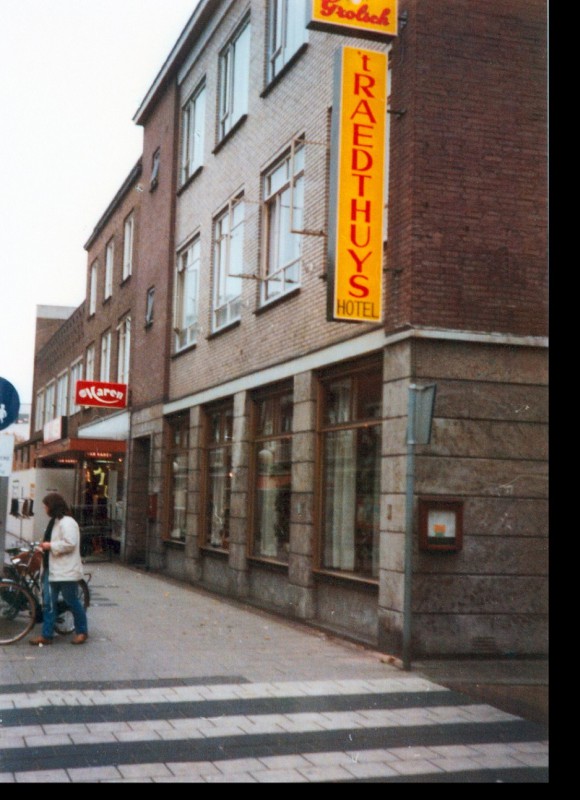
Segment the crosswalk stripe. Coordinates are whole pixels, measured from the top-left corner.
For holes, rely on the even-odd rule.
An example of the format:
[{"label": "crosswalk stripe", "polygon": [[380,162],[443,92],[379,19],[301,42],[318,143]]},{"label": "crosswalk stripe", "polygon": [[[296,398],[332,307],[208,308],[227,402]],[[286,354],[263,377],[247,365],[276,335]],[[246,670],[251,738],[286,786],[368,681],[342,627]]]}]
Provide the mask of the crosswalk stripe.
[{"label": "crosswalk stripe", "polygon": [[439,779],[481,781],[490,774],[502,776],[497,779],[545,782],[549,747],[540,726],[422,679],[409,677],[405,679],[171,686],[93,690],[83,687],[64,690],[46,689],[36,692],[4,692],[0,697],[0,782],[129,782],[134,780],[157,782],[286,782],[413,781]]}]

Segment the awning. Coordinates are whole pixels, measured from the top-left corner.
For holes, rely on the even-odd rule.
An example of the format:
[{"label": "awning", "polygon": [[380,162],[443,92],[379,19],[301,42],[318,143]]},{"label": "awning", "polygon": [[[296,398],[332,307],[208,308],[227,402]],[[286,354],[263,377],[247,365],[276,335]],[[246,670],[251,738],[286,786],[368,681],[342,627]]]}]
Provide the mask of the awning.
[{"label": "awning", "polygon": [[126,450],[126,442],[118,440],[68,438],[38,446],[35,455],[36,459],[66,459],[77,460],[81,458],[102,458],[111,457],[117,454],[124,454]]}]

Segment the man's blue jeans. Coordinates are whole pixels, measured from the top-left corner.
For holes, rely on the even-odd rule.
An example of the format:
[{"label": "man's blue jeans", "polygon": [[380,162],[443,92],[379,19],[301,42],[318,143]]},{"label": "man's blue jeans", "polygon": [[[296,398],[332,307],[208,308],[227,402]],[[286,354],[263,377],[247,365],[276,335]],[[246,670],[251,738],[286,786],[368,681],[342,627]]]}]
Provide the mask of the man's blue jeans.
[{"label": "man's blue jeans", "polygon": [[47,638],[53,638],[59,593],[70,608],[74,618],[75,632],[79,634],[88,634],[87,616],[79,595],[77,581],[49,581],[48,570],[43,573],[43,614],[42,637]]}]

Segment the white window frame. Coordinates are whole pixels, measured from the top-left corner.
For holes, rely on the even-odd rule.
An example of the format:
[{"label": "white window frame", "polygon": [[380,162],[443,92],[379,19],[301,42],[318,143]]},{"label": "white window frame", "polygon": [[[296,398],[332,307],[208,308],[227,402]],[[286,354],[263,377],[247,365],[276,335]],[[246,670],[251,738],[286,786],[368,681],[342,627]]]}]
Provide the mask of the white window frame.
[{"label": "white window frame", "polygon": [[69,377],[68,370],[61,372],[57,377],[55,409],[55,418],[63,417],[67,416],[68,412]]},{"label": "white window frame", "polygon": [[98,263],[95,259],[90,268],[89,281],[89,315],[94,315],[96,311],[97,287],[97,269]]},{"label": "white window frame", "polygon": [[112,335],[110,329],[105,332],[101,336],[100,359],[100,381],[106,382],[110,382],[111,356],[111,351]]},{"label": "white window frame", "polygon": [[131,276],[133,269],[134,241],[135,217],[133,210],[126,218],[124,224],[123,255],[123,270],[122,277],[123,281]]},{"label": "white window frame", "polygon": [[117,351],[118,355],[117,364],[117,382],[123,384],[129,384],[130,356],[131,332],[131,316],[125,316],[117,327],[118,350]]},{"label": "white window frame", "polygon": [[269,7],[269,19],[267,65],[267,75],[268,81],[273,80],[281,71],[303,44],[307,43],[308,37],[306,25],[306,13],[305,0],[270,0]]},{"label": "white window frame", "polygon": [[295,139],[288,153],[273,166],[264,176],[264,260],[262,271],[260,305],[265,305],[294,290],[300,286],[301,278],[302,238],[304,203],[304,165],[305,149],[302,140]]},{"label": "white window frame", "polygon": [[223,139],[243,115],[247,114],[248,107],[251,35],[250,20],[248,16],[220,54],[219,65],[219,110],[218,129],[219,141]]},{"label": "white window frame", "polygon": [[244,271],[244,237],[245,207],[243,194],[240,194],[230,200],[227,207],[214,221],[214,275],[212,329],[216,331],[240,319],[241,311],[242,275]]},{"label": "white window frame", "polygon": [[176,291],[174,305],[174,320],[175,350],[179,351],[196,343],[198,331],[199,297],[199,289],[201,262],[201,239],[199,235],[193,239],[189,245],[178,253],[177,260]]},{"label": "white window frame", "polygon": [[95,376],[95,347],[94,342],[87,347],[86,352],[86,371],[85,369],[86,380],[94,380]]},{"label": "white window frame", "polygon": [[36,392],[35,420],[35,432],[42,430],[44,424],[45,408],[45,391],[46,390],[42,389]]},{"label": "white window frame", "polygon": [[203,163],[205,136],[205,119],[206,89],[204,80],[197,88],[182,108],[182,135],[181,158],[181,184],[185,183]]},{"label": "white window frame", "polygon": [[56,382],[53,380],[46,385],[45,392],[44,422],[45,424],[53,420],[55,417],[56,389]]},{"label": "white window frame", "polygon": [[79,412],[82,407],[75,403],[76,397],[76,382],[83,380],[83,361],[81,357],[71,364],[70,371],[69,403],[69,415],[73,415]]},{"label": "white window frame", "polygon": [[113,279],[114,257],[114,240],[112,237],[106,245],[105,256],[105,271],[104,294],[104,300],[106,300],[112,296],[113,290]]}]

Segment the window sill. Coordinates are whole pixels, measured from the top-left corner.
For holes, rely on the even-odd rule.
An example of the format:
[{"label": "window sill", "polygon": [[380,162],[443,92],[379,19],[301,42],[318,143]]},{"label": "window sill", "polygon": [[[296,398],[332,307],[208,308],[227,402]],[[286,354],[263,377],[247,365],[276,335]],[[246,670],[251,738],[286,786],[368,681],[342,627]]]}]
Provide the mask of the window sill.
[{"label": "window sill", "polygon": [[262,305],[253,312],[257,316],[282,303],[289,299],[298,295],[301,291],[301,287],[299,286],[275,298]]},{"label": "window sill", "polygon": [[248,117],[248,113],[245,113],[236,121],[230,129],[215,146],[212,152],[213,155],[216,155],[219,151],[229,140],[237,131],[241,127]]},{"label": "window sill", "polygon": [[313,570],[313,574],[315,579],[321,582],[333,584],[348,585],[374,593],[378,592],[378,579],[366,578],[352,574],[337,573],[331,571]]},{"label": "window sill", "polygon": [[229,559],[229,551],[222,548],[214,548],[205,544],[200,546],[200,550],[203,554],[208,556],[225,560]]},{"label": "window sill", "polygon": [[175,539],[170,539],[168,538],[163,540],[163,544],[169,548],[174,549],[183,550],[185,546],[185,539],[181,540]]},{"label": "window sill", "polygon": [[240,326],[242,320],[238,319],[233,321],[214,331],[207,335],[206,340],[211,340],[235,328]]},{"label": "window sill", "polygon": [[248,562],[257,567],[272,570],[270,571],[288,573],[289,565],[286,563],[269,559],[264,557],[254,556],[248,556]]},{"label": "window sill", "polygon": [[267,85],[260,94],[260,97],[263,98],[267,96],[290,70],[308,48],[308,43],[304,42],[275,76],[270,79]]},{"label": "window sill", "polygon": [[192,351],[197,348],[197,344],[198,343],[194,342],[176,351],[172,354],[171,358],[174,359],[184,354]]},{"label": "window sill", "polygon": [[177,191],[177,196],[178,196],[187,189],[196,178],[203,170],[203,165],[199,165],[194,171],[191,176],[188,177],[180,186]]}]

